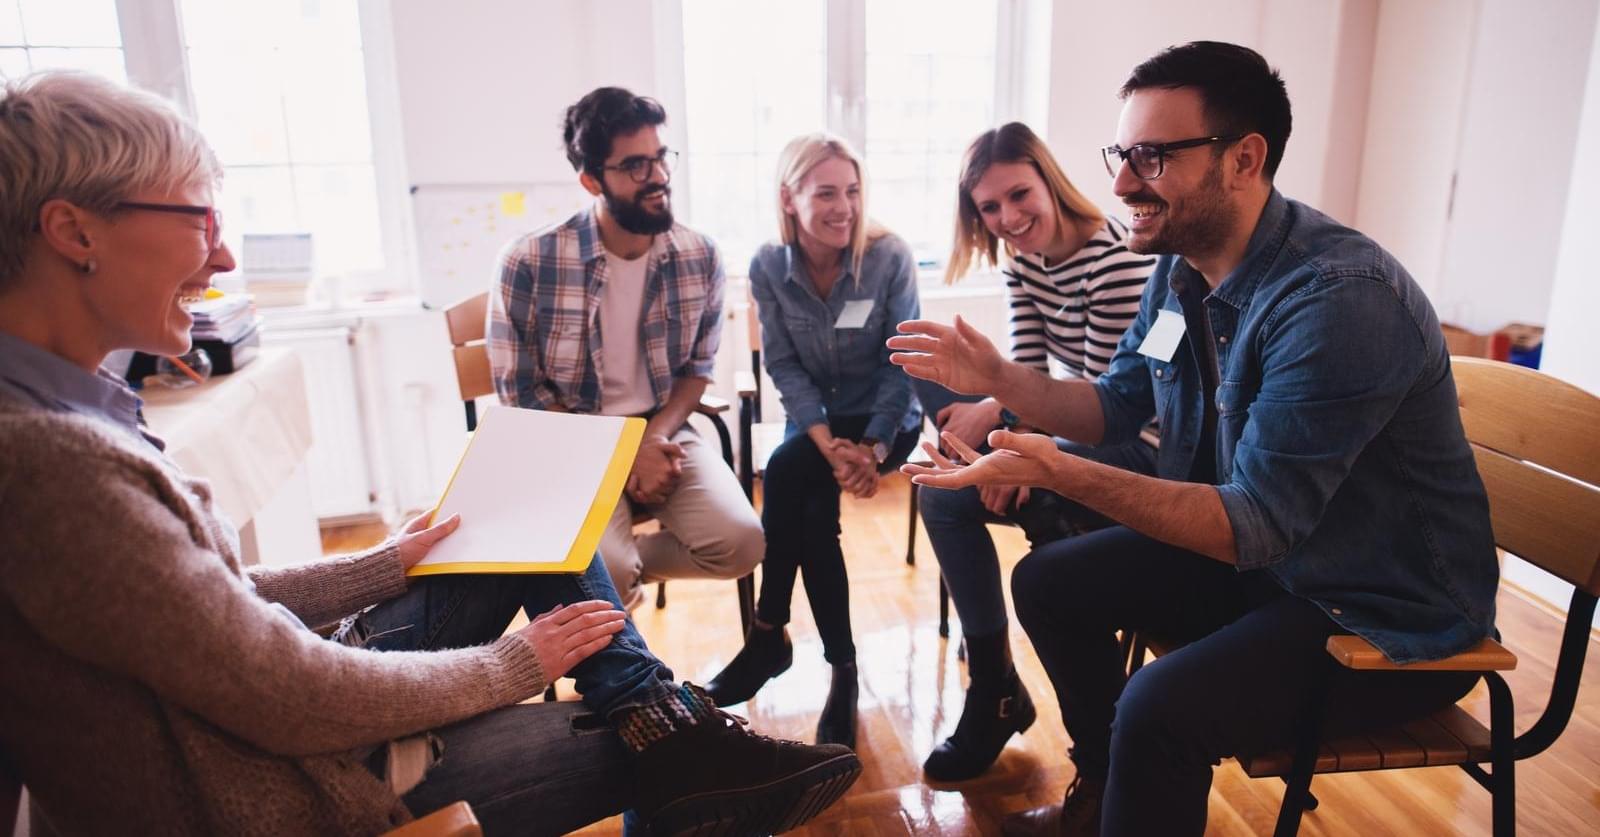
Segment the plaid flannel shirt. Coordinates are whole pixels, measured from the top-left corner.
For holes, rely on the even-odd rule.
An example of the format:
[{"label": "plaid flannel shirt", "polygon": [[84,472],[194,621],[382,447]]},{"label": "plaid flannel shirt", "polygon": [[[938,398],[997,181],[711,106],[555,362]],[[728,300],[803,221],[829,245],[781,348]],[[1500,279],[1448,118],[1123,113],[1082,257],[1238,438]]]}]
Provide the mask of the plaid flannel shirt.
[{"label": "plaid flannel shirt", "polygon": [[[488,301],[487,345],[494,383],[502,404],[542,410],[554,404],[576,413],[601,413],[601,371],[605,356],[597,309],[608,278],[607,259],[593,210],[587,208],[561,224],[519,238],[502,251],[500,277]],[[653,238],[646,270],[641,337],[656,408],[665,403],[674,378],[711,378],[720,337],[725,279],[718,252],[712,240],[679,224]]]}]

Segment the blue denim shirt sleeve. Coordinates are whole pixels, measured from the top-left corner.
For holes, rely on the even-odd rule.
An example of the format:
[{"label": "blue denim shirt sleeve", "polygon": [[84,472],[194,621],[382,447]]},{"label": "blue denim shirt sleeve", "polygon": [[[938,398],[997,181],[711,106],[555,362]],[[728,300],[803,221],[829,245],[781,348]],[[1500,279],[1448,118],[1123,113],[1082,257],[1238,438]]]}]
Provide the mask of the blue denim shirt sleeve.
[{"label": "blue denim shirt sleeve", "polygon": [[1144,287],[1138,315],[1119,340],[1118,347],[1107,369],[1095,382],[1103,417],[1104,433],[1098,445],[1111,445],[1132,441],[1155,414],[1155,396],[1148,366],[1138,350],[1156,317],[1161,302],[1167,294],[1170,257],[1164,257]]},{"label": "blue denim shirt sleeve", "polygon": [[[1424,336],[1394,291],[1375,276],[1326,276],[1310,281],[1277,303],[1258,338],[1261,358],[1260,390],[1248,404],[1248,413],[1235,450],[1230,478],[1218,489],[1235,537],[1238,569],[1248,570],[1276,563],[1312,534],[1358,457],[1388,423],[1426,365]],[[1229,394],[1219,390],[1219,402],[1228,402]]]},{"label": "blue denim shirt sleeve", "polygon": [[[904,371],[890,362],[886,341],[895,334],[898,323],[921,316],[914,257],[908,245],[898,238],[885,237],[875,244],[869,256],[882,252],[882,260],[874,259],[871,266],[884,272],[886,316],[883,321],[883,332],[879,341],[881,360],[876,372],[876,400],[864,436],[891,444],[905,420],[913,395],[911,379]],[[869,269],[869,263],[864,260],[863,271]]]},{"label": "blue denim shirt sleeve", "polygon": [[710,246],[706,257],[709,261],[707,297],[692,350],[684,369],[675,373],[676,377],[696,377],[711,380],[714,374],[715,359],[720,342],[721,330],[721,318],[723,313],[726,279],[719,250],[714,246]]},{"label": "blue denim shirt sleeve", "polygon": [[749,273],[751,291],[757,305],[761,329],[762,361],[777,388],[786,414],[795,425],[803,430],[826,422],[821,393],[802,364],[795,341],[788,331],[782,310],[773,288],[774,283],[785,281],[785,277],[778,273],[762,258],[763,248],[752,260]]}]

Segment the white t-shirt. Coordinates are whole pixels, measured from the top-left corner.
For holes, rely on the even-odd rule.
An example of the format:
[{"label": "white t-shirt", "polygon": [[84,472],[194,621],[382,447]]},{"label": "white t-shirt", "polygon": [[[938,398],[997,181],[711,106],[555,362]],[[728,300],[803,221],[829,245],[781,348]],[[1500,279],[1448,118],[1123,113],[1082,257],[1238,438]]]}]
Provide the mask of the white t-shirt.
[{"label": "white t-shirt", "polygon": [[615,416],[641,414],[657,407],[651,386],[646,358],[640,338],[642,322],[646,270],[650,253],[628,261],[607,250],[607,281],[601,291],[598,313],[603,349],[599,364],[602,390],[600,404],[602,414]]}]

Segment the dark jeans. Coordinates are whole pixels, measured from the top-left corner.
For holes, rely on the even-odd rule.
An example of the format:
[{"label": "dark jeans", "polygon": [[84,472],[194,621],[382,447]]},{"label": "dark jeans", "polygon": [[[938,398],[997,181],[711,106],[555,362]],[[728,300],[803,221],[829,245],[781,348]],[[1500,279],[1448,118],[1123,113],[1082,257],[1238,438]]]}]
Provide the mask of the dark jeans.
[{"label": "dark jeans", "polygon": [[[469,802],[489,834],[561,834],[624,810],[632,801],[631,761],[620,740],[602,719],[618,709],[653,702],[668,694],[673,673],[650,653],[631,620],[609,645],[569,671],[584,702],[521,704],[498,709],[432,732],[443,743],[442,756],[403,801],[419,816],[461,799]],[[519,608],[533,618],[557,605],[598,598],[621,606],[603,562],[596,558],[583,574],[452,575],[420,577],[404,595],[376,606],[359,617],[340,640],[382,651],[433,651],[486,644],[501,636]]]},{"label": "dark jeans", "polygon": [[[1049,491],[1033,488],[1028,501],[1006,515],[995,515],[984,507],[977,487],[952,490],[924,486],[919,488],[919,510],[965,635],[975,637],[993,636],[1007,630],[1007,617],[997,553],[986,523],[1007,523],[1020,526],[1034,549],[1066,537],[1108,526],[1110,521],[1089,509]],[[1149,476],[1155,473],[1155,450],[1141,440],[1113,446],[1097,447],[1056,439],[1061,451]],[[959,396],[926,381],[916,381],[916,391],[930,418],[947,404],[980,400],[978,396]],[[979,451],[988,452],[986,444]]]},{"label": "dark jeans", "polygon": [[[767,539],[757,619],[771,626],[785,625],[790,620],[790,605],[797,573],[801,572],[828,663],[839,665],[856,661],[850,621],[848,579],[839,538],[840,488],[826,459],[805,432],[790,424],[784,441],[770,456],[763,477],[763,528]],[[906,430],[890,442],[891,452],[879,473],[890,472],[903,463],[918,440],[918,433]],[[842,416],[829,419],[830,432],[836,437],[860,441],[870,416]]]},{"label": "dark jeans", "polygon": [[[1454,703],[1476,683],[1478,675],[1449,672],[1338,672],[1324,649],[1327,636],[1344,632],[1311,601],[1286,593],[1266,570],[1246,572],[1116,526],[1055,543],[1030,553],[1015,569],[1011,585],[1018,617],[1053,683],[1073,746],[1069,754],[1084,777],[1106,779],[1102,835],[1203,834],[1212,766],[1224,757],[1292,747],[1310,699],[1327,689],[1328,729],[1332,734],[1403,722]],[[1125,677],[1116,631],[1147,631],[1190,644],[1143,667],[1131,680]]]}]

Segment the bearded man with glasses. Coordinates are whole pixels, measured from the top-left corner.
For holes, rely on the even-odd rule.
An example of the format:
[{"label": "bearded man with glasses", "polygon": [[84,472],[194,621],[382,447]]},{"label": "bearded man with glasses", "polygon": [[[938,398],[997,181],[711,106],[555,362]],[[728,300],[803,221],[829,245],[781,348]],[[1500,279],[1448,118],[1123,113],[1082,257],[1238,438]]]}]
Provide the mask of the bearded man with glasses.
[{"label": "bearded man with glasses", "polygon": [[[669,578],[740,578],[763,559],[765,544],[761,525],[729,467],[686,423],[712,376],[721,331],[725,278],[719,253],[711,239],[676,222],[671,209],[671,176],[678,154],[664,145],[657,130],[667,118],[659,102],[609,86],[592,91],[566,111],[563,137],[567,158],[596,202],[559,225],[521,237],[504,250],[499,278],[489,297],[488,351],[498,395],[505,405],[580,413],[645,417],[649,421],[620,502],[601,540],[600,554],[624,603],[631,610],[643,600],[642,583]],[[631,524],[635,508],[645,508],[662,523],[662,530],[634,537]]]},{"label": "bearded man with glasses", "polygon": [[[1347,672],[1327,684],[1325,644],[1330,634],[1360,634],[1397,664],[1447,657],[1492,634],[1498,571],[1486,496],[1460,422],[1450,360],[1434,310],[1402,265],[1369,238],[1278,192],[1272,183],[1292,124],[1286,86],[1259,54],[1233,44],[1198,42],[1168,49],[1137,67],[1124,85],[1117,143],[1102,151],[1117,194],[1130,209],[1129,250],[1160,255],[1135,319],[1099,380],[1054,380],[1008,361],[970,326],[912,321],[890,342],[894,363],[957,392],[991,394],[1028,424],[1073,441],[1100,446],[1129,440],[1154,416],[1164,429],[1154,478],[1062,453],[1047,435],[990,434],[992,453],[981,457],[947,434],[952,460],[932,451],[933,467],[905,466],[918,483],[946,487],[996,484],[1042,486],[1122,524],[1051,544],[1026,556],[1011,576],[1016,612],[1056,690],[1076,772],[1064,802],[1011,817],[1006,834],[1202,835],[1212,768],[1222,758],[1290,747],[1312,697],[1326,690],[1326,732],[1336,734],[1403,722],[1448,706],[1471,689],[1479,675],[1453,672]],[[1116,632],[1149,632],[1184,646],[1126,678]]]}]

